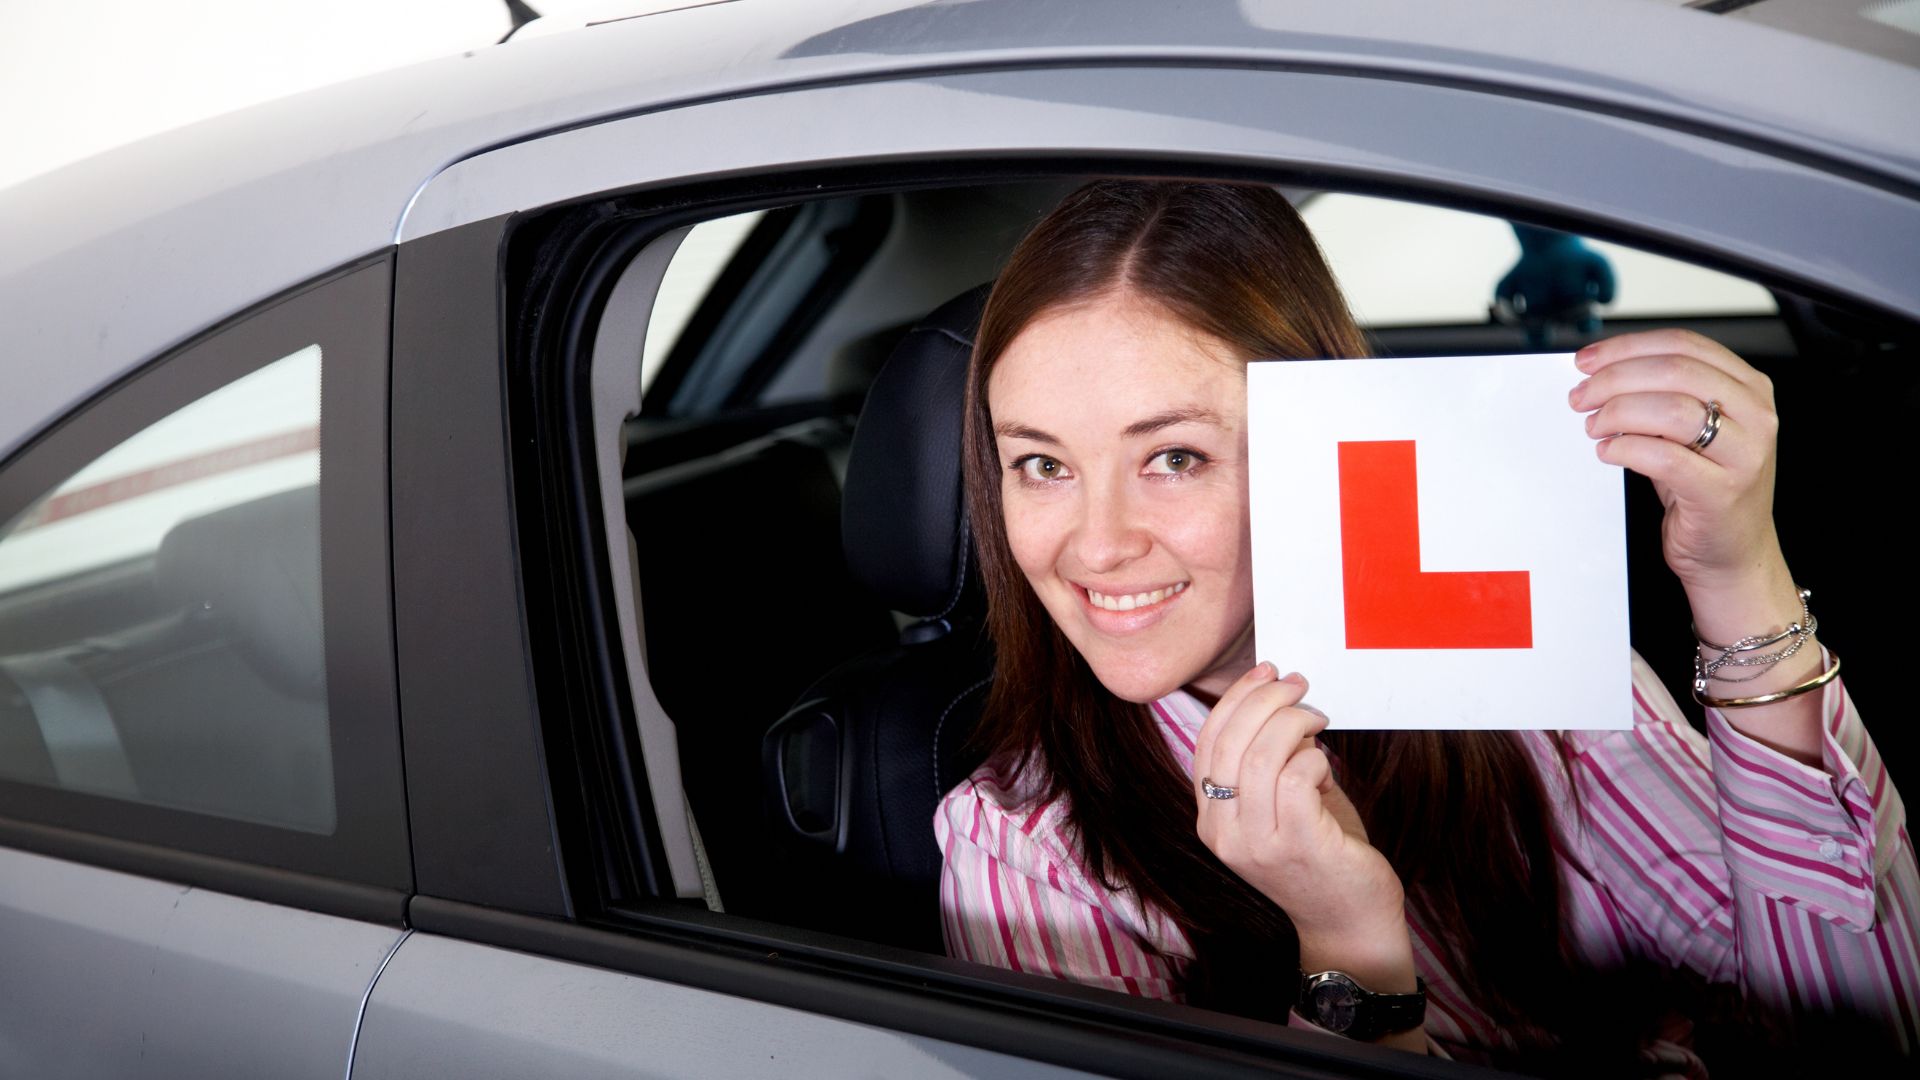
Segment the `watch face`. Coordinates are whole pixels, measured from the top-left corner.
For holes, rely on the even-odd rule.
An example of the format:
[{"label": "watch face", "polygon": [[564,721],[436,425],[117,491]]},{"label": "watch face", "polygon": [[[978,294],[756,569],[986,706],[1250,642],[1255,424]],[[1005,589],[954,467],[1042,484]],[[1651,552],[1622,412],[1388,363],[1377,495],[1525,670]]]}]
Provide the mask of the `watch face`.
[{"label": "watch face", "polygon": [[1321,979],[1310,991],[1309,1004],[1315,1022],[1320,1026],[1337,1033],[1343,1033],[1351,1027],[1355,1019],[1358,1000],[1350,984],[1343,979]]}]

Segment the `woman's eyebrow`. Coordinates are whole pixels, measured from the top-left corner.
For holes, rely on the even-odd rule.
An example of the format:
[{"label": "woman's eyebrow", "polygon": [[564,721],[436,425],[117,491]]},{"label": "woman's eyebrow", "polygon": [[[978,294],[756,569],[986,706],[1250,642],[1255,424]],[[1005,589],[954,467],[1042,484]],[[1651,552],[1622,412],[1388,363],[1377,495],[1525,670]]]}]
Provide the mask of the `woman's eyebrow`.
[{"label": "woman's eyebrow", "polygon": [[1133,438],[1149,434],[1177,424],[1195,422],[1222,426],[1221,416],[1211,410],[1196,406],[1186,406],[1165,411],[1132,423],[1121,432],[1125,438]]},{"label": "woman's eyebrow", "polygon": [[996,436],[1004,438],[1017,438],[1055,446],[1063,445],[1057,438],[1041,430],[1017,423],[1009,422],[995,425]]}]

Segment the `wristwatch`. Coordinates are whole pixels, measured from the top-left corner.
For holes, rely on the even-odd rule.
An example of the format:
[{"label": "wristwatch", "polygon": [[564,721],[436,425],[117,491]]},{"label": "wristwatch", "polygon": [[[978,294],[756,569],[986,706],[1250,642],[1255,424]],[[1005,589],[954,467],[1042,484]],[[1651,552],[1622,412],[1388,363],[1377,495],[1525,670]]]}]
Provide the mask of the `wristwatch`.
[{"label": "wristwatch", "polygon": [[1423,1023],[1426,1004],[1425,981],[1416,977],[1416,992],[1408,994],[1385,994],[1368,991],[1350,976],[1340,971],[1324,971],[1312,974],[1302,972],[1298,1008],[1302,1016],[1323,1029],[1361,1041],[1370,1041],[1387,1035],[1420,1027]]}]

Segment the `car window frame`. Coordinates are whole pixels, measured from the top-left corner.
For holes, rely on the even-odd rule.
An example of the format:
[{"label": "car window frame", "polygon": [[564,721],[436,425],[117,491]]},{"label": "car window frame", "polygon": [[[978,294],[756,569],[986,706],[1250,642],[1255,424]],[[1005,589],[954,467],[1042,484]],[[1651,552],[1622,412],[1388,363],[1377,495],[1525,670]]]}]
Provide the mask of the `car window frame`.
[{"label": "car window frame", "polygon": [[233,317],[164,353],[61,418],[0,465],[0,520],[11,517],[102,453],[167,415],[295,351],[317,343],[322,348],[321,526],[325,661],[336,805],[336,828],[325,834],[0,779],[0,844],[353,917],[399,922],[413,882],[401,764],[387,567],[387,395],[391,259],[383,253],[341,267]]}]

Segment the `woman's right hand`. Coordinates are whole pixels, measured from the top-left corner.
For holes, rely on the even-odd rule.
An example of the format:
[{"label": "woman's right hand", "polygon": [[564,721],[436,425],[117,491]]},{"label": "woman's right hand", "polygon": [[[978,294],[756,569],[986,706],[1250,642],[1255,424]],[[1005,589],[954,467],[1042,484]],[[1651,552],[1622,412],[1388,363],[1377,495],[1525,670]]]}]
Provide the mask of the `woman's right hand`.
[{"label": "woman's right hand", "polygon": [[[1298,673],[1279,679],[1271,663],[1253,668],[1221,696],[1197,738],[1193,775],[1200,838],[1223,863],[1286,911],[1299,933],[1303,970],[1342,970],[1376,993],[1412,992],[1416,985],[1404,908],[1404,888],[1386,858],[1369,843],[1355,807],[1333,780],[1330,760],[1313,739],[1326,725],[1326,716],[1301,703],[1308,684]],[[1202,780],[1237,789],[1235,797],[1223,800],[1205,796]]]}]

